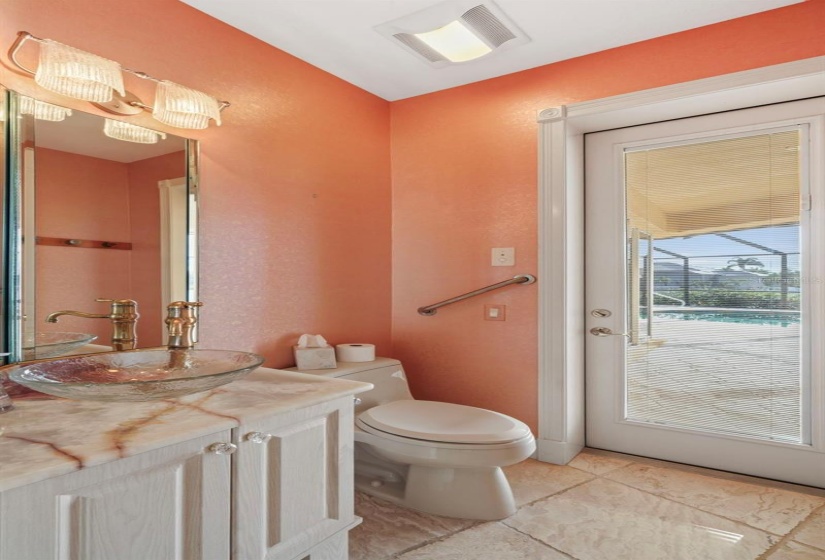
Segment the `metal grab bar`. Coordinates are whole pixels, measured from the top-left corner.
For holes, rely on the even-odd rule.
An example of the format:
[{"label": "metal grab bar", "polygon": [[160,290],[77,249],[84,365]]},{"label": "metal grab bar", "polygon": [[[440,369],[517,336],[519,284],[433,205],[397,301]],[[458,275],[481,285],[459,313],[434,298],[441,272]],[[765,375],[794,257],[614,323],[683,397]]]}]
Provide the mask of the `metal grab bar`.
[{"label": "metal grab bar", "polygon": [[445,300],[431,305],[418,308],[418,313],[427,316],[435,315],[438,308],[470,298],[496,289],[515,284],[531,284],[536,281],[536,277],[530,274],[519,274],[511,279],[504,281]]}]

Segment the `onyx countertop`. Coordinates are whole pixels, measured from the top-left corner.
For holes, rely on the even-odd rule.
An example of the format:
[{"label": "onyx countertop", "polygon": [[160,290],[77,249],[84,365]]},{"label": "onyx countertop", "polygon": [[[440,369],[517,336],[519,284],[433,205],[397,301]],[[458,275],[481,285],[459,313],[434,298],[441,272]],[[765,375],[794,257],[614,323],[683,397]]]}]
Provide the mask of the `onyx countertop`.
[{"label": "onyx countertop", "polygon": [[0,491],[3,491],[221,431],[240,427],[244,422],[288,412],[365,391],[371,388],[370,384],[260,367],[242,379],[212,390],[179,398],[144,402],[106,402],[71,400],[35,394],[13,399],[14,409],[0,416]]}]

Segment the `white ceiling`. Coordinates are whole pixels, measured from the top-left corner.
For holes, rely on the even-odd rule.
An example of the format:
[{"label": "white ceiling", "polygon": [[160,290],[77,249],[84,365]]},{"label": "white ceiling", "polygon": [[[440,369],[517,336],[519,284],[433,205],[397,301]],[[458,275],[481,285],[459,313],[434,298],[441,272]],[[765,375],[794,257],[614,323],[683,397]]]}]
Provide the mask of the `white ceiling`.
[{"label": "white ceiling", "polygon": [[202,11],[374,94],[391,101],[458,86],[640,41],[796,3],[803,0],[496,0],[496,4],[532,39],[530,43],[459,65],[436,69],[378,33],[373,27],[442,2],[430,0],[180,0]]}]

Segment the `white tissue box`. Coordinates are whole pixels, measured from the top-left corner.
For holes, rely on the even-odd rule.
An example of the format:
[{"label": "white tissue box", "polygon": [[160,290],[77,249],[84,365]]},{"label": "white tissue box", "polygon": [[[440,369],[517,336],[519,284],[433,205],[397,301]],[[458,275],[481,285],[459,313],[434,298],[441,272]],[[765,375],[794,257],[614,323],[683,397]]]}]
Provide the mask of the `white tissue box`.
[{"label": "white tissue box", "polygon": [[315,370],[313,369],[331,369],[337,367],[334,348],[330,346],[322,347],[309,347],[301,348],[296,345],[293,349],[297,369]]}]

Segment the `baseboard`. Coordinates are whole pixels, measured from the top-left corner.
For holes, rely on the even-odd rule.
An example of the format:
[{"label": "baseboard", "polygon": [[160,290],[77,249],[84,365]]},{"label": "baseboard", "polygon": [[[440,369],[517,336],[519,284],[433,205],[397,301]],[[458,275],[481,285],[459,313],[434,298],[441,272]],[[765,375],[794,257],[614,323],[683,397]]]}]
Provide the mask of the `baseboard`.
[{"label": "baseboard", "polygon": [[537,442],[537,458],[539,461],[561,465],[565,465],[573,459],[584,447],[582,444],[539,439]]}]

